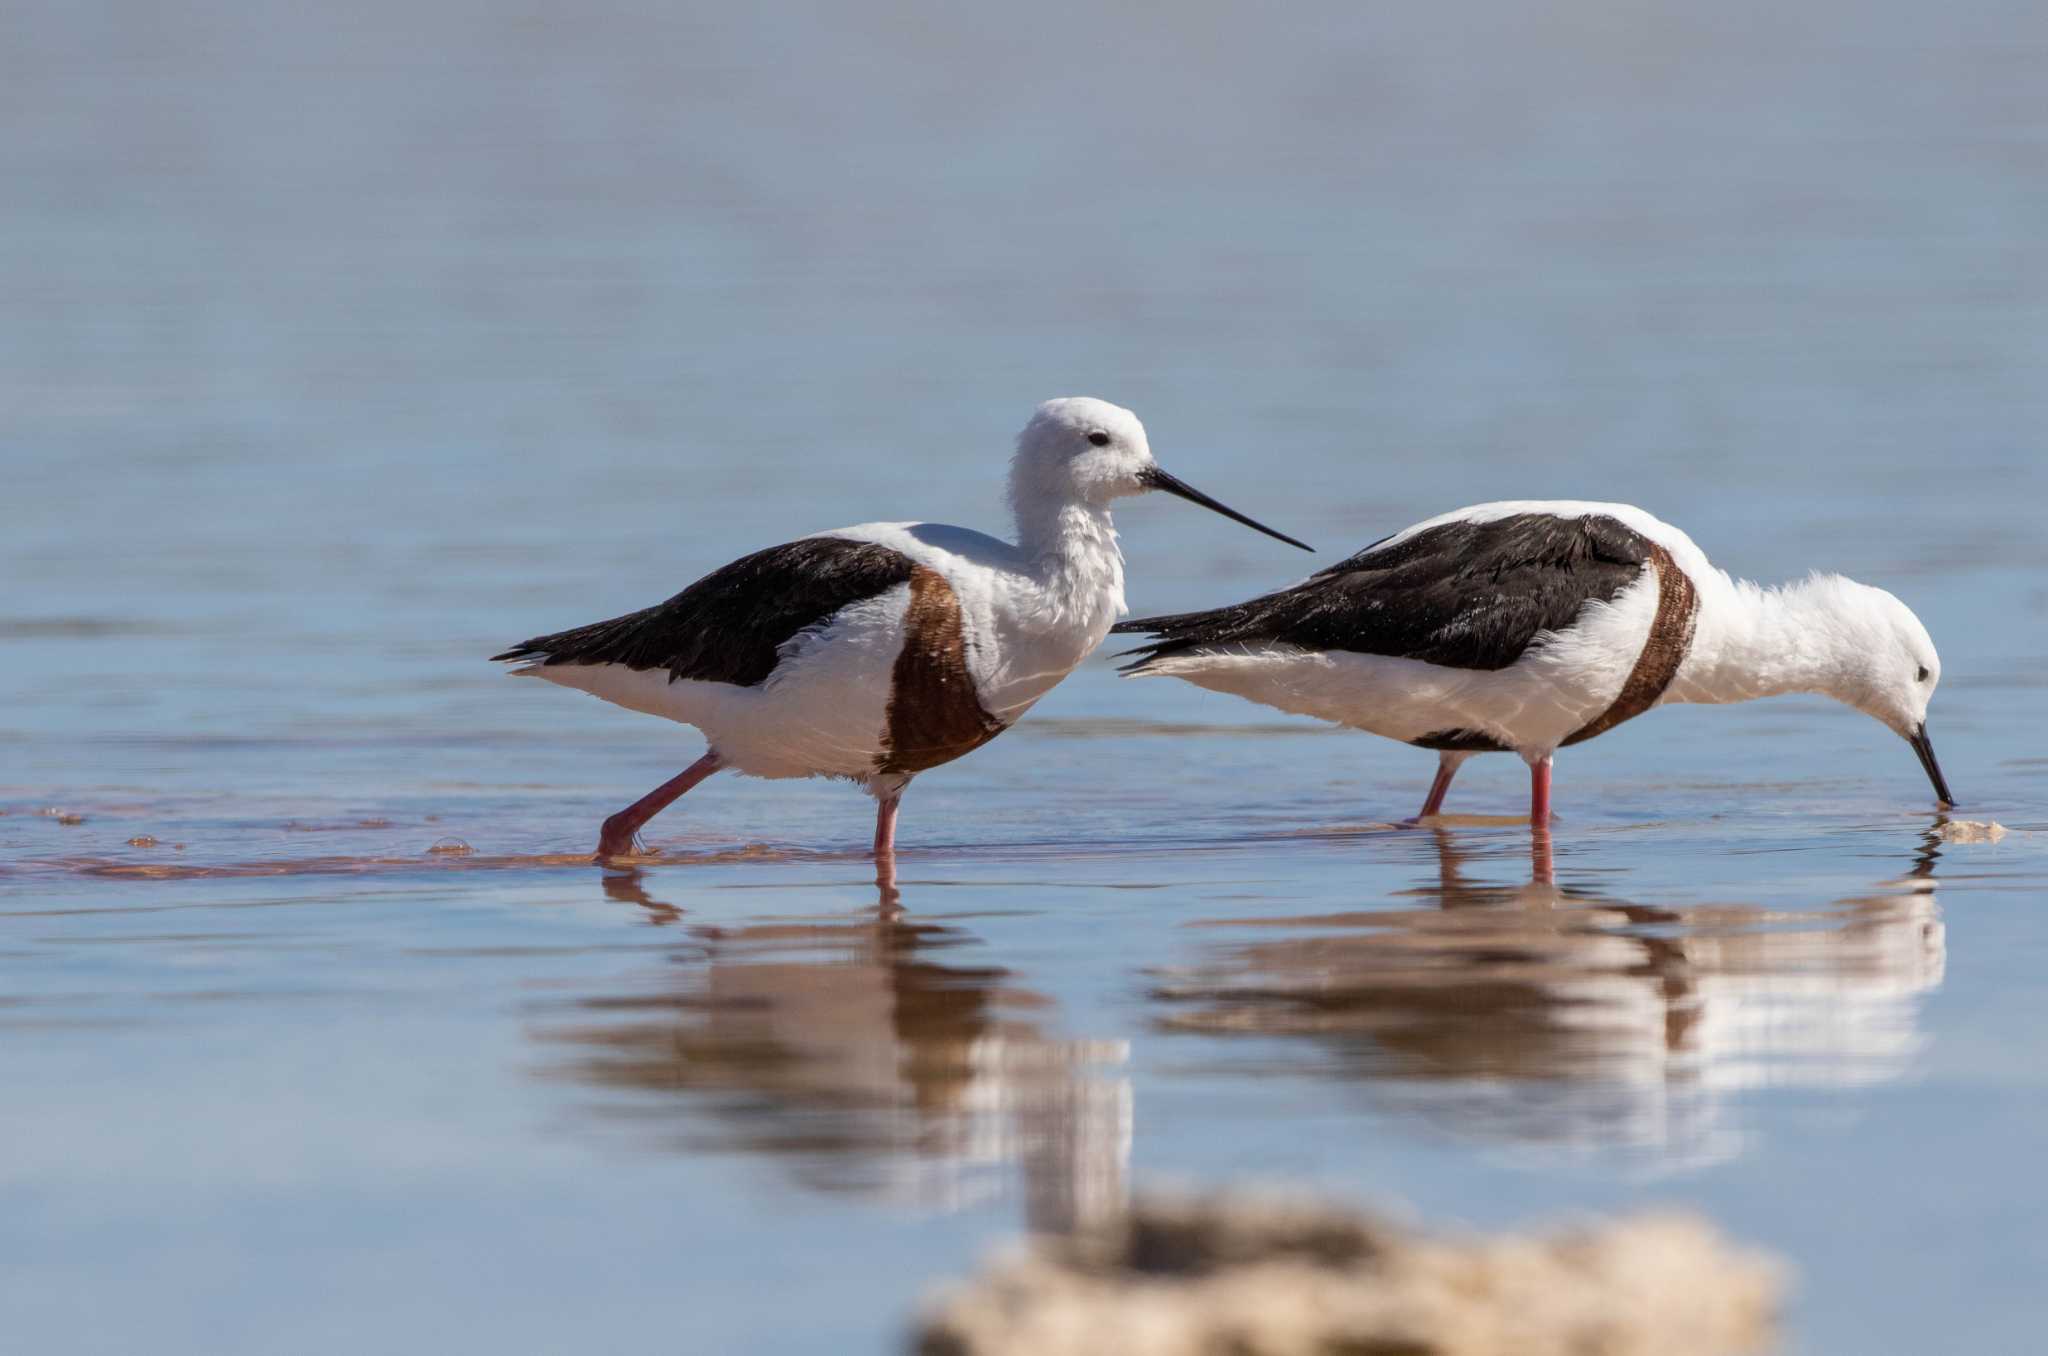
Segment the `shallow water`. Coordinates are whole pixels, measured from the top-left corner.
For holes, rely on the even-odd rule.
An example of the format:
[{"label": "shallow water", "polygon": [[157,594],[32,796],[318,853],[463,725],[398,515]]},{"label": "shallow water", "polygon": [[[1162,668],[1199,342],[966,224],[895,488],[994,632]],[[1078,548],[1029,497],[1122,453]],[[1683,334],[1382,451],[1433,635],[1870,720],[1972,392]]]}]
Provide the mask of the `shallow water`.
[{"label": "shallow water", "polygon": [[[21,1351],[887,1350],[920,1293],[1022,1227],[1070,1228],[1155,1182],[1299,1181],[1438,1223],[1489,1226],[1676,1201],[1795,1262],[1794,1345],[1815,1352],[2029,1350],[2038,1332],[2048,851],[2047,222],[2043,19],[2022,4],[1652,7],[1541,21],[1507,5],[1303,6],[1291,30],[1256,30],[1224,7],[1043,9],[994,31],[950,11],[532,6],[515,22],[460,3],[355,6],[348,22],[218,0],[169,17],[130,3],[32,12],[0,51],[0,447],[9,493],[0,507],[0,1314]],[[2007,824],[2002,843],[1946,846],[1911,752],[1867,719],[1811,699],[1655,713],[1561,759],[1554,861],[1532,859],[1517,766],[1470,764],[1441,831],[1407,831],[1431,758],[1092,662],[986,750],[921,779],[905,803],[899,907],[878,907],[864,798],[842,786],[716,779],[653,824],[657,861],[609,875],[583,861],[599,820],[694,757],[694,735],[493,672],[481,657],[517,637],[646,604],[738,553],[806,530],[903,513],[997,527],[1003,445],[1034,399],[1083,389],[1134,405],[1169,468],[1331,555],[1452,504],[1524,494],[1627,498],[1681,522],[1724,565],[1769,580],[1825,566],[1892,588],[1928,621],[1946,665],[1931,727],[1964,816]],[[1298,575],[1297,554],[1176,502],[1121,513],[1138,610],[1233,599]]]}]

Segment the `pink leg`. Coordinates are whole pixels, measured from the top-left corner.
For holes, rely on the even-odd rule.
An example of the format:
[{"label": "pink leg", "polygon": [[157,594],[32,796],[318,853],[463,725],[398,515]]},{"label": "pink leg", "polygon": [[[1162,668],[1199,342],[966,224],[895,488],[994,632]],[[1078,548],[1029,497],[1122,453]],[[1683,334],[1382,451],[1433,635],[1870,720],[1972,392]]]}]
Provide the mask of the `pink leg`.
[{"label": "pink leg", "polygon": [[1539,884],[1550,884],[1554,881],[1551,844],[1551,783],[1552,761],[1546,758],[1531,768],[1531,820],[1532,881]]},{"label": "pink leg", "polygon": [[674,801],[723,766],[721,757],[713,751],[708,752],[679,775],[658,787],[627,808],[604,820],[596,856],[601,859],[632,854],[635,836],[642,826]]},{"label": "pink leg", "polygon": [[1531,804],[1530,821],[1533,828],[1547,833],[1551,820],[1551,784],[1552,762],[1547,756],[1542,761],[1531,766]]},{"label": "pink leg", "polygon": [[1402,823],[1413,826],[1439,813],[1449,788],[1458,770],[1469,755],[1465,753],[1444,752],[1440,756],[1439,766],[1420,814]]},{"label": "pink leg", "polygon": [[1417,818],[1428,818],[1439,813],[1451,783],[1462,761],[1446,757],[1441,761],[1423,807]]},{"label": "pink leg", "polygon": [[897,814],[902,793],[901,789],[879,798],[876,826],[873,844],[873,854],[877,861],[893,860]]},{"label": "pink leg", "polygon": [[896,906],[900,897],[896,888],[894,844],[896,819],[902,792],[900,786],[896,791],[879,798],[873,850],[877,871],[877,883],[880,889],[880,905],[885,914]]}]

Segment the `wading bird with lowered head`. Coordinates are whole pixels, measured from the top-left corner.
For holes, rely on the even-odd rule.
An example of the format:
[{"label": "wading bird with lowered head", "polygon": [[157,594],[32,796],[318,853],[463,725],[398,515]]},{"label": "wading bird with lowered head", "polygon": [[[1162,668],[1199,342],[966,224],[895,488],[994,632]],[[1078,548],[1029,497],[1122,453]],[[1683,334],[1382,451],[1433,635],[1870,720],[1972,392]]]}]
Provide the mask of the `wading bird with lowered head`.
[{"label": "wading bird with lowered head", "polygon": [[1294,713],[1317,717],[1439,752],[1439,767],[1420,817],[1436,815],[1459,765],[1476,752],[1515,752],[1530,766],[1532,826],[1550,822],[1552,756],[1666,702],[1725,703],[1799,691],[1829,695],[1877,719],[1911,745],[1944,807],[1953,802],[1927,733],[1926,712],[1942,671],[1932,640],[1914,613],[1889,592],[1828,574],[1772,589],[1737,580],[1715,567],[1684,532],[1633,506],[1575,501],[1513,501],[1467,507],[1413,525],[1288,589],[1221,609],[1123,622],[1113,629],[1151,635],[1124,671],[1131,676],[1170,676]]},{"label": "wading bird with lowered head", "polygon": [[1159,468],[1135,414],[1100,399],[1064,397],[1040,405],[1018,438],[1008,483],[1015,544],[960,527],[918,522],[868,523],[809,536],[738,559],[658,605],[612,619],[530,639],[493,657],[522,665],[514,671],[699,728],[708,751],[684,772],[604,822],[597,851],[600,859],[630,854],[639,828],[673,801],[720,768],[767,778],[829,776],[862,783],[879,802],[873,852],[890,861],[899,799],[914,776],[969,753],[1007,728],[1096,648],[1125,609],[1123,561],[1110,513],[1115,500],[1155,490],[1181,497],[1303,550],[1312,549],[1219,503]]}]

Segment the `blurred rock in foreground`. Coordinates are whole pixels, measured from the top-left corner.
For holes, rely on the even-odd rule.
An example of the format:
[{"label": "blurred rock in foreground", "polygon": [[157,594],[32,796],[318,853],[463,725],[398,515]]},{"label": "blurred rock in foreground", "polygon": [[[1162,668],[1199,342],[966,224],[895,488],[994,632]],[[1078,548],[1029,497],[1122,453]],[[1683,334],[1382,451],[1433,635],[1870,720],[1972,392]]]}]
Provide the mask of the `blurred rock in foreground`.
[{"label": "blurred rock in foreground", "polygon": [[1770,1349],[1786,1271],[1767,1255],[1736,1249],[1697,1217],[1653,1214],[1541,1235],[1459,1239],[1428,1237],[1328,1205],[1288,1199],[1217,1196],[1141,1201],[1118,1227],[1073,1238],[1042,1240],[933,1298],[911,1344],[918,1356],[1506,1356],[1731,1356]]}]

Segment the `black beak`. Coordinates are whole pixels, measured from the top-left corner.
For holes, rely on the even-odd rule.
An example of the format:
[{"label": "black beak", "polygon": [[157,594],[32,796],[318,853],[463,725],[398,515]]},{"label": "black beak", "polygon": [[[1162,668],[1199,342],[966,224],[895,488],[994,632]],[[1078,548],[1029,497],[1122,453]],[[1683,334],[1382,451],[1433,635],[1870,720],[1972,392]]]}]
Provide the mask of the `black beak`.
[{"label": "black beak", "polygon": [[1148,488],[1164,491],[1206,508],[1264,534],[1303,550],[1313,552],[1314,548],[1298,540],[1276,531],[1230,508],[1157,467],[1152,465],[1141,472],[1138,480]]},{"label": "black beak", "polygon": [[1943,808],[1953,808],[1955,803],[1935,756],[1924,722],[1908,737],[1908,741],[1917,755],[1933,786]]}]

